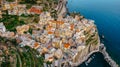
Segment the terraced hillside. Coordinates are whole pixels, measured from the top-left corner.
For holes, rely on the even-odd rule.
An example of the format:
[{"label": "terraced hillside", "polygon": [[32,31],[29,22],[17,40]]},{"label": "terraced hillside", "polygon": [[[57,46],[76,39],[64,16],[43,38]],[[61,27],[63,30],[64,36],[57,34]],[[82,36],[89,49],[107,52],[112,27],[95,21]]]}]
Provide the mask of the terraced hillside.
[{"label": "terraced hillside", "polygon": [[43,60],[44,60],[42,56],[40,56],[38,52],[35,50],[27,46],[26,46],[23,48],[20,47],[14,44],[10,40],[4,39],[4,41],[1,37],[0,39],[0,67],[43,67]]}]

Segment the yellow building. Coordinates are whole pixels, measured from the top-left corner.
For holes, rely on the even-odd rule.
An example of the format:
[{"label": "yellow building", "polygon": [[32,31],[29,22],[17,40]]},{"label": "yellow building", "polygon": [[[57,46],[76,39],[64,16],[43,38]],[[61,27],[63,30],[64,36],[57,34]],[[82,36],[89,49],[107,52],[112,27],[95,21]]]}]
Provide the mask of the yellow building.
[{"label": "yellow building", "polygon": [[29,26],[28,25],[24,25],[22,26],[18,26],[16,29],[18,34],[25,34],[23,33],[29,30]]},{"label": "yellow building", "polygon": [[5,10],[10,10],[16,7],[17,7],[18,4],[15,2],[11,2],[13,3],[5,3],[2,5],[2,9]]}]

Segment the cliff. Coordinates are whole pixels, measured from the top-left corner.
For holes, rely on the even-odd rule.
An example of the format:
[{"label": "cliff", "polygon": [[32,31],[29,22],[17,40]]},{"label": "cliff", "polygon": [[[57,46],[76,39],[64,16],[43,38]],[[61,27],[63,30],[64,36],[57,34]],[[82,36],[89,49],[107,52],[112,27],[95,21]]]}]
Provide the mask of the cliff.
[{"label": "cliff", "polygon": [[[106,49],[104,45],[100,43],[99,35],[98,37],[97,35],[98,39],[98,43],[96,44],[91,44],[87,45],[85,49],[78,52],[78,54],[76,54],[76,55],[72,61],[71,63],[70,61],[70,65],[73,66],[77,66],[81,64],[86,60],[90,57],[89,56],[96,52],[101,52],[103,54],[104,58],[111,66],[112,67],[118,67],[118,66],[114,60],[112,60],[112,59],[106,51]],[[60,16],[65,17],[67,13],[67,9],[66,4],[67,4],[67,0],[60,0],[58,6],[57,5],[57,10],[58,16]]]},{"label": "cliff", "polygon": [[67,5],[67,0],[59,0],[59,2],[57,8],[56,8],[58,16],[66,17],[64,16],[67,14],[67,10],[66,3]]},{"label": "cliff", "polygon": [[109,55],[106,50],[106,46],[105,48],[104,44],[99,44],[99,46],[89,46],[84,50],[80,52],[79,53],[76,57],[76,61],[70,65],[75,66],[77,66],[88,60],[90,56],[94,53],[99,52],[103,54],[104,58],[108,63],[111,67],[119,67],[119,66]]},{"label": "cliff", "polygon": [[100,40],[98,36],[98,43],[96,44],[91,44],[87,45],[85,49],[84,49],[79,52],[78,53],[74,58],[72,64],[70,65],[75,66],[77,66],[81,64],[89,58],[93,53],[98,52],[99,52]]}]

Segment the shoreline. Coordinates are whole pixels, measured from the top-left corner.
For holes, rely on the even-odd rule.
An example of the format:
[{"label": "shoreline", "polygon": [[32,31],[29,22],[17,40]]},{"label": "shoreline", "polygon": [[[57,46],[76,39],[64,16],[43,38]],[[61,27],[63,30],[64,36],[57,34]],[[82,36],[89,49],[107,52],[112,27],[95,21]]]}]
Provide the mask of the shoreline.
[{"label": "shoreline", "polygon": [[81,62],[73,63],[70,65],[74,66],[72,67],[80,65],[84,62],[88,60],[91,55],[98,52],[102,54],[104,56],[104,60],[112,67],[119,67],[119,66],[109,55],[106,50],[106,46],[105,48],[104,44],[100,44],[99,49],[93,51],[88,54]]},{"label": "shoreline", "polygon": [[[73,55],[70,57],[70,59],[73,57],[73,59],[69,61],[68,59],[67,63],[68,61],[68,66],[70,62],[70,67],[72,66],[72,67],[80,65],[85,62],[88,61],[86,62],[90,63],[89,59],[91,59],[91,55],[98,52],[102,54],[104,57],[104,61],[105,59],[107,63],[112,67],[119,67],[117,63],[111,58],[112,57],[108,55],[110,54],[106,51],[106,47],[100,42],[100,37],[99,39],[100,35],[99,37],[97,30],[96,32],[97,32],[96,38],[97,36],[97,39],[95,39],[95,43],[92,43],[92,44],[88,42],[87,46],[85,46],[86,48],[81,49],[83,50],[77,50],[79,51],[75,54],[71,54]],[[65,17],[68,12],[69,12],[67,6],[66,6],[68,1],[66,0],[59,0],[59,3],[57,7],[59,7],[55,10],[57,10],[58,17]],[[28,44],[29,45],[33,45],[34,42],[34,45],[37,43],[38,45],[39,46],[34,48],[37,49],[35,48],[39,49],[37,48],[41,49],[39,41],[35,41],[37,40],[35,38],[37,37],[34,38],[33,39],[31,34],[29,39],[29,36],[26,40],[26,41],[24,41],[26,39],[22,39],[23,38],[19,39],[22,41],[23,40],[23,41],[23,42],[18,44],[24,44],[24,43],[24,42],[27,42],[28,43],[29,42],[33,42]],[[12,37],[10,38],[17,39],[18,36],[16,36],[17,35],[19,34],[15,33],[15,36],[15,37],[10,36]],[[5,31],[3,31],[3,34],[7,32]],[[60,52],[62,53],[62,51],[57,51]],[[73,56],[74,55],[75,55],[75,59]],[[96,44],[96,40],[98,40],[97,42]],[[30,46],[33,48],[34,46]],[[48,51],[50,50],[52,49],[48,49]],[[51,54],[54,52],[50,52]],[[93,25],[95,25],[94,22]],[[91,26],[90,29],[92,29]],[[88,30],[85,28],[84,28],[84,29]],[[3,37],[5,37],[4,34]],[[86,36],[87,38],[89,37],[87,36]],[[27,44],[25,43],[25,46]],[[44,47],[46,46],[43,46],[44,44],[42,46]],[[3,25],[5,24],[0,24]],[[45,34],[47,37],[46,33]],[[23,36],[26,37],[28,36]],[[93,39],[88,39],[91,40]],[[81,48],[76,48],[79,49]],[[56,48],[55,51],[57,50]],[[69,57],[69,56],[65,56],[68,57]],[[62,29],[64,29],[63,27]],[[80,29],[79,27],[78,29]],[[61,30],[60,32],[62,32]],[[6,36],[8,36],[7,34]],[[37,36],[39,36],[38,34]],[[29,29],[29,26],[28,27]],[[56,27],[55,28],[56,30]],[[95,30],[98,28],[94,27],[97,28]],[[44,28],[43,29],[44,31]],[[14,35],[14,32],[13,33]],[[53,42],[52,43],[53,45]],[[47,56],[47,53],[46,54]],[[59,61],[58,62],[59,64]]]},{"label": "shoreline", "polygon": [[84,62],[94,53],[99,52],[99,50],[95,50],[91,52],[80,62],[70,64],[73,66],[77,66],[80,65]]},{"label": "shoreline", "polygon": [[[81,61],[77,63],[73,63],[70,65],[75,66],[77,66],[81,64],[87,60],[92,54],[98,52],[102,53],[103,57],[104,55],[104,60],[106,60],[108,64],[112,67],[119,67],[119,66],[109,55],[106,50],[106,46],[105,48],[104,44],[100,44],[98,49],[91,52],[85,57],[86,58]],[[63,14],[60,15],[65,16],[64,12],[65,13],[67,14],[68,12],[68,8],[66,7],[68,0],[67,2],[67,0],[63,0],[62,3],[63,4],[58,6],[63,6],[64,4],[65,7],[61,7],[64,8],[58,11]],[[67,10],[64,10],[65,9]]]},{"label": "shoreline", "polygon": [[[103,54],[104,58],[107,62],[107,64],[108,62],[110,66],[113,67],[119,67],[119,65],[111,58],[106,50],[106,46],[105,48],[104,44],[101,44],[99,48],[99,52]],[[102,49],[101,50],[101,48],[102,48]]]}]

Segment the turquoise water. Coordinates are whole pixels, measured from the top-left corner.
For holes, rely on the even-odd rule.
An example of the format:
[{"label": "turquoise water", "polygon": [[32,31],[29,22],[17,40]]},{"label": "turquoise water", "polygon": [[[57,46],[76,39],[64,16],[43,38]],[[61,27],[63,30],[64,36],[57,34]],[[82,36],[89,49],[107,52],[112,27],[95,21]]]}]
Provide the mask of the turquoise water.
[{"label": "turquoise water", "polygon": [[77,11],[75,12],[80,12],[80,14],[81,14],[86,17],[86,18],[95,20],[95,24],[96,24],[100,35],[104,35],[105,37],[104,43],[106,47],[108,52],[113,59],[119,64],[120,64],[120,0],[68,0],[68,9],[70,12]]}]

